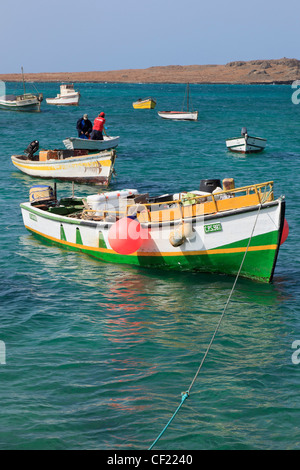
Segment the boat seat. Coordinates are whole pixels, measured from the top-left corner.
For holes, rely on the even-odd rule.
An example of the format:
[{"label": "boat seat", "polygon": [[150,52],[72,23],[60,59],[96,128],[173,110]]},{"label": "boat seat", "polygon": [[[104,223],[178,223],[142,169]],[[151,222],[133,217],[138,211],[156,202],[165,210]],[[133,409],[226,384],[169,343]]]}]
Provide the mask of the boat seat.
[{"label": "boat seat", "polygon": [[47,210],[49,209],[49,205],[47,204],[30,204],[36,208],[43,210]]},{"label": "boat seat", "polygon": [[28,160],[28,156],[26,155],[13,155],[14,157],[19,159],[20,160]]},{"label": "boat seat", "polygon": [[134,198],[134,201],[137,205],[138,203],[145,204],[149,201],[149,193],[144,193],[146,194],[140,194]]},{"label": "boat seat", "polygon": [[53,207],[49,207],[49,212],[59,215],[66,215],[70,213],[72,209],[74,212],[74,208],[68,208],[64,206],[55,206]]},{"label": "boat seat", "polygon": [[164,195],[156,197],[153,197],[149,198],[149,202],[152,203],[158,203],[169,202],[174,200],[174,195],[172,194],[164,194]]}]

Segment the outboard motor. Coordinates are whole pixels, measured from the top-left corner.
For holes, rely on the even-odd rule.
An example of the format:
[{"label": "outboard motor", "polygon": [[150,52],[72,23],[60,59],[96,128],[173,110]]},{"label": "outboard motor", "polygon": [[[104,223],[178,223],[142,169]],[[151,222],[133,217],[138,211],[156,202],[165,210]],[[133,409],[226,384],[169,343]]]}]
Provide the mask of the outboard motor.
[{"label": "outboard motor", "polygon": [[241,131],[241,135],[244,136],[245,136],[246,133],[247,135],[247,128],[245,127],[243,127]]},{"label": "outboard motor", "polygon": [[32,160],[33,158],[34,153],[38,151],[39,147],[39,141],[37,140],[33,141],[32,141],[24,151],[28,156],[28,158]]}]

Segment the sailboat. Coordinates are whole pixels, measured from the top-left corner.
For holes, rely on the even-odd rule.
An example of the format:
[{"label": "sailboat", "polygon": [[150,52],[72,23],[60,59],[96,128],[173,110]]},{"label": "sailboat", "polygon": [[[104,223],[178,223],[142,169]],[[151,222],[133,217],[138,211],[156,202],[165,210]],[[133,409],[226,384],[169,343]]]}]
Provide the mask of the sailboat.
[{"label": "sailboat", "polygon": [[42,93],[32,94],[34,93],[26,93],[24,75],[22,66],[22,77],[24,93],[20,95],[8,95],[0,96],[0,108],[3,109],[18,111],[40,111],[40,108],[43,97]]},{"label": "sailboat", "polygon": [[[194,111],[192,107],[192,111],[189,109],[190,105],[190,101],[189,84],[187,84],[185,96],[183,104],[182,109],[181,111],[158,111],[158,115],[162,118],[166,119],[181,120],[188,120],[197,121],[198,117],[198,111]],[[186,98],[187,108],[186,112],[183,110],[185,102],[185,97]]]}]

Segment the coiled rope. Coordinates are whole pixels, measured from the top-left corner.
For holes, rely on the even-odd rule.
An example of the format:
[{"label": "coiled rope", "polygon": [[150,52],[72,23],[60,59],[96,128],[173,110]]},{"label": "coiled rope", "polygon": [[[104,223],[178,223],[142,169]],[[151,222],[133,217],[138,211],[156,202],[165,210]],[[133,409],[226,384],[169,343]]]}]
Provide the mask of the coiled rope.
[{"label": "coiled rope", "polygon": [[171,418],[161,432],[148,449],[151,450],[161,437],[169,426],[190,394],[192,388],[201,370],[204,363],[213,343],[221,324],[234,291],[248,251],[254,232],[262,205],[262,203],[260,203],[258,210],[252,230],[246,249],[233,285],[226,303],[220,318],[213,334],[210,342],[207,347],[200,364],[194,377],[187,391],[181,393],[181,402]]}]

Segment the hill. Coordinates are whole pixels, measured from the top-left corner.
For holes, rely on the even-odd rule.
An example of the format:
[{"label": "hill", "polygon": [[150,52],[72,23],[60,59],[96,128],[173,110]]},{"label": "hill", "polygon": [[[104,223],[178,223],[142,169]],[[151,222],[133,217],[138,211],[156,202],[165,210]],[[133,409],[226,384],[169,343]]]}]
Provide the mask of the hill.
[{"label": "hill", "polygon": [[[300,61],[296,59],[283,58],[276,60],[263,60],[241,61],[230,62],[225,65],[196,65],[182,66],[178,65],[162,66],[156,66],[145,69],[128,69],[113,71],[92,72],[32,73],[26,73],[25,77],[27,81],[40,82],[96,82],[141,83],[223,83],[235,84],[238,83],[244,84],[275,83],[291,83],[295,80],[300,79]],[[1,74],[0,80],[7,81],[21,81],[21,74]]]}]

